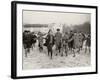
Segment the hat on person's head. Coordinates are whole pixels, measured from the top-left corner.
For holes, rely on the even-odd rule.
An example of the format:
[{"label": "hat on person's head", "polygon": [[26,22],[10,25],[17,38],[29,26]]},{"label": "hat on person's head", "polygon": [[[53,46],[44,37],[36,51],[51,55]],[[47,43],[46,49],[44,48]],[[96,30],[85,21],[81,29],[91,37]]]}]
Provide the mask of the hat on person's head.
[{"label": "hat on person's head", "polygon": [[60,31],[59,27],[57,30],[58,31]]},{"label": "hat on person's head", "polygon": [[31,32],[29,30],[26,32]]},{"label": "hat on person's head", "polygon": [[26,32],[27,32],[27,30],[23,31]]},{"label": "hat on person's head", "polygon": [[40,35],[41,33],[39,30],[38,34]]},{"label": "hat on person's head", "polygon": [[33,34],[36,32],[31,32]]},{"label": "hat on person's head", "polygon": [[70,32],[73,32],[71,29]]},{"label": "hat on person's head", "polygon": [[28,30],[23,31],[26,32],[26,33],[31,31]]}]

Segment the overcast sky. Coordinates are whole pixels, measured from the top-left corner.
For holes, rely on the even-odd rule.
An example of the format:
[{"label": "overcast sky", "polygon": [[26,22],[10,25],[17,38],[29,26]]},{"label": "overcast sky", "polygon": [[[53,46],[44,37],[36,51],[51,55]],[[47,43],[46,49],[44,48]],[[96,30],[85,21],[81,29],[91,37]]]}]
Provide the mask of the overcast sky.
[{"label": "overcast sky", "polygon": [[70,24],[74,25],[77,24],[81,24],[88,21],[89,23],[90,21],[90,14],[86,14],[80,13],[82,14],[78,13],[62,13],[58,12],[60,13],[56,12],[50,12],[36,11],[28,11],[24,10],[23,13],[23,24],[41,24],[56,23],[64,23],[70,25]]}]

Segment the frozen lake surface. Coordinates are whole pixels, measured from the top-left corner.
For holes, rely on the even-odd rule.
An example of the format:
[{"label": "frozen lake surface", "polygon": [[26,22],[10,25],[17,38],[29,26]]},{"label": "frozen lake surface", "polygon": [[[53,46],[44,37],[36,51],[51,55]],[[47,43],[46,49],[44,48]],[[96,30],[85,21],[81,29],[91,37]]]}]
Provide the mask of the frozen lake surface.
[{"label": "frozen lake surface", "polygon": [[91,64],[91,57],[89,52],[87,50],[87,53],[84,53],[84,49],[79,53],[81,54],[77,53],[76,52],[76,57],[73,57],[73,55],[69,50],[68,55],[69,56],[65,56],[61,57],[60,55],[57,56],[53,55],[53,59],[49,59],[51,58],[49,56],[48,58],[47,51],[46,47],[44,47],[44,51],[40,53],[37,46],[32,50],[31,49],[29,54],[28,52],[28,57],[25,57],[25,52],[23,48],[23,68],[24,70],[33,69],[41,69],[56,68],[62,68],[67,67],[65,68],[70,67],[81,67],[90,66]]}]

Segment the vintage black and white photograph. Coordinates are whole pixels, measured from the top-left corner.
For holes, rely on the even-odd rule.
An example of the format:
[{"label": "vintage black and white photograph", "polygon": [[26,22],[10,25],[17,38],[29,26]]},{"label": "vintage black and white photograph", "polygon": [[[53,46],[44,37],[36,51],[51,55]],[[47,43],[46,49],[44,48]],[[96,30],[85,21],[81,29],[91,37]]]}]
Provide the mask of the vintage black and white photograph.
[{"label": "vintage black and white photograph", "polygon": [[90,74],[97,73],[97,41],[96,43],[97,35],[97,7],[95,6],[87,6],[75,5],[55,4],[38,3],[26,2],[13,2],[12,5],[12,77],[17,78],[39,77],[44,76],[44,77],[58,75],[58,76],[63,75],[67,75]]},{"label": "vintage black and white photograph", "polygon": [[37,11],[27,10],[23,10],[23,68],[24,70],[31,69],[38,69],[49,68],[72,67],[81,67],[90,66],[91,64],[91,25],[90,21],[91,19],[91,15],[87,13],[73,13],[55,12]]}]

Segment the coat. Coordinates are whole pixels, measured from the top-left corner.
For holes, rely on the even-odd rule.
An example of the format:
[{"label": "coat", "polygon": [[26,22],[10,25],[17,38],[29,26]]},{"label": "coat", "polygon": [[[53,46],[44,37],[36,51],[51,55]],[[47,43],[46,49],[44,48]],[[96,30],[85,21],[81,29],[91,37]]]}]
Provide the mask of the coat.
[{"label": "coat", "polygon": [[75,34],[74,34],[72,38],[73,42],[73,48],[77,49],[75,48],[81,48],[83,44],[83,40],[82,42],[83,38],[82,35],[78,33],[77,33]]},{"label": "coat", "polygon": [[91,45],[91,39],[92,38],[88,37],[86,39],[86,44],[89,48]]},{"label": "coat", "polygon": [[74,46],[74,34],[69,34],[68,45],[69,48],[73,48]]},{"label": "coat", "polygon": [[[54,36],[52,35],[47,35],[45,39],[46,39],[46,41],[44,45],[46,46],[50,45],[54,45],[55,39],[54,41]],[[52,39],[52,40],[51,41],[51,39]]]},{"label": "coat", "polygon": [[43,47],[43,39],[44,39],[42,35],[39,35],[38,38],[38,42],[39,42],[38,46],[41,47]]},{"label": "coat", "polygon": [[32,35],[32,42],[33,44],[37,42],[36,41],[37,36],[36,35]]},{"label": "coat", "polygon": [[59,32],[58,31],[55,35],[55,43],[56,47],[60,48],[61,46],[62,38],[62,34]]},{"label": "coat", "polygon": [[32,42],[32,35],[30,34],[23,34],[23,40],[24,48],[26,49],[27,48],[31,48],[32,44],[31,40]]},{"label": "coat", "polygon": [[68,42],[69,36],[70,35],[66,34],[62,37],[62,46],[64,46],[68,45]]},{"label": "coat", "polygon": [[54,44],[54,36],[52,35],[47,35],[45,44],[43,45],[47,47],[48,51],[52,51],[52,48]]}]

